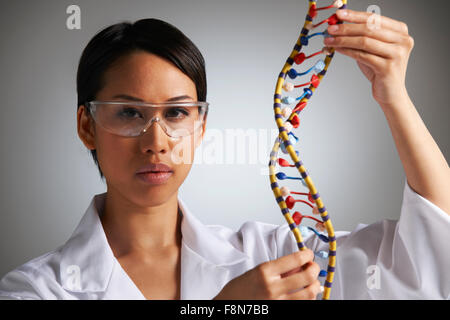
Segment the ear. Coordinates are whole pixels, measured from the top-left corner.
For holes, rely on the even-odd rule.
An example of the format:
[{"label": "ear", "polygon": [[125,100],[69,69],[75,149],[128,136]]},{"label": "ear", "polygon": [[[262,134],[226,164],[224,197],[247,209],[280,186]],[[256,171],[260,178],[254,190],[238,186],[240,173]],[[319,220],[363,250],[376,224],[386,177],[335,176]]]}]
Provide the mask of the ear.
[{"label": "ear", "polygon": [[96,149],[95,142],[95,123],[90,115],[88,110],[84,105],[80,105],[77,112],[77,129],[79,138],[80,138],[85,146],[90,150]]},{"label": "ear", "polygon": [[206,126],[207,118],[205,118],[202,126],[202,131],[201,140],[203,140],[204,134],[206,130]]}]

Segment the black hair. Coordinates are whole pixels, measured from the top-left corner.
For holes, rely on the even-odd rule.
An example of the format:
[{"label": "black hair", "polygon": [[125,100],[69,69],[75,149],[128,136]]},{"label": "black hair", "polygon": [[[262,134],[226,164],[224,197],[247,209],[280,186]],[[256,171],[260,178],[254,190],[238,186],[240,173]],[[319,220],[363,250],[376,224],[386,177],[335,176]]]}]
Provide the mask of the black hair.
[{"label": "black hair", "polygon": [[[133,23],[126,21],[109,26],[99,32],[89,41],[80,58],[77,74],[77,92],[78,96],[77,109],[88,102],[95,99],[97,94],[104,86],[104,74],[111,65],[120,58],[136,51],[145,51],[159,56],[168,60],[184,73],[195,83],[198,101],[206,101],[207,90],[205,64],[202,54],[193,42],[177,28],[169,23],[158,19],[151,18],[139,20]],[[105,179],[98,161],[96,150],[90,150],[94,161],[98,168],[101,179]]]}]

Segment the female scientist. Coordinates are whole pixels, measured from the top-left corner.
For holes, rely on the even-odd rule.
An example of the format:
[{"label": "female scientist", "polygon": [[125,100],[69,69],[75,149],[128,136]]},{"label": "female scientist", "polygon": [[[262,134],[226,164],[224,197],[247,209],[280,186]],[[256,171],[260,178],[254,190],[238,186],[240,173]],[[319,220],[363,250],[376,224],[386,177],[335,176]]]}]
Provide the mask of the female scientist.
[{"label": "female scientist", "polygon": [[[192,158],[204,135],[208,108],[206,101],[206,75],[203,57],[195,45],[180,31],[173,26],[157,19],[144,19],[133,23],[119,23],[104,29],[89,42],[80,59],[77,77],[78,105],[77,120],[78,136],[91,153],[107,186],[107,192],[95,195],[75,231],[65,244],[10,271],[0,280],[0,296],[4,299],[317,299],[323,291],[318,272],[326,267],[326,259],[315,259],[313,253],[328,248],[313,233],[304,239],[308,250],[299,252],[287,223],[280,226],[259,222],[245,222],[237,232],[225,227],[204,225],[192,214],[178,195],[178,190],[191,169],[192,161],[176,161],[177,157]],[[413,42],[404,23],[383,17],[379,29],[368,28],[369,13],[338,9],[338,17],[350,24],[331,26],[327,29],[333,37],[325,39],[325,44],[354,59],[372,85],[372,93],[386,117],[406,174],[400,220],[383,221],[369,225],[360,225],[351,232],[337,232],[338,257],[331,299],[448,299],[450,294],[450,254],[442,247],[450,242],[450,170],[445,159],[409,98],[405,85],[406,68]],[[371,283],[372,271],[378,277]]]}]

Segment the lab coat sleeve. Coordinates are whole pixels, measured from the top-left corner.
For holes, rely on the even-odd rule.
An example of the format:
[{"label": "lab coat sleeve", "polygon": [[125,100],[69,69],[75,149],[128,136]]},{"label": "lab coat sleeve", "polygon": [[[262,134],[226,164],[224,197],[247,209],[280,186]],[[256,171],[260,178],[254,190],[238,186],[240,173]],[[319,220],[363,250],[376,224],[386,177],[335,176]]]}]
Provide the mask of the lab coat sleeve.
[{"label": "lab coat sleeve", "polygon": [[[414,284],[413,288],[420,291],[424,298],[439,299],[450,299],[450,256],[448,246],[450,242],[450,218],[449,214],[410,188],[409,184],[405,181],[404,197],[401,212],[396,238],[398,244],[394,241],[394,248],[401,248],[409,258],[411,265],[411,279],[416,281],[405,281],[409,284]],[[404,247],[400,246],[400,241]]]},{"label": "lab coat sleeve", "polygon": [[[450,216],[440,208],[414,191],[405,180],[402,204],[399,221],[384,220],[368,225],[360,224],[351,232],[341,231],[335,232],[337,240],[337,257],[336,270],[330,299],[450,299],[450,257],[447,246],[450,241]],[[297,250],[295,240],[288,229],[280,227],[276,240],[281,256]],[[323,250],[328,251],[328,244],[321,241],[315,236],[305,240],[305,245],[315,251]],[[328,259],[320,259],[316,257],[315,261],[320,265],[322,269],[327,269]]]},{"label": "lab coat sleeve", "polygon": [[25,273],[19,270],[15,269],[7,273],[0,281],[0,300],[40,300],[42,299],[40,294],[36,287],[32,283],[32,282]]}]

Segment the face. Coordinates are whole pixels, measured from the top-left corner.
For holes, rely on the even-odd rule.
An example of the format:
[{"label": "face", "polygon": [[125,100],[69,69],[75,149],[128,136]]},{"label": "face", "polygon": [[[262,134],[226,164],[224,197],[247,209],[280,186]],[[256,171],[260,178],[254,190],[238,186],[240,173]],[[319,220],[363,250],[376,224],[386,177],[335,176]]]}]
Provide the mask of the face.
[{"label": "face", "polygon": [[[83,106],[78,109],[78,134],[88,149],[96,149],[98,160],[107,184],[108,192],[112,190],[138,206],[144,207],[155,206],[163,203],[176,192],[187,176],[191,168],[195,149],[199,144],[203,136],[205,125],[196,132],[190,136],[179,138],[170,138],[163,130],[158,123],[153,123],[144,134],[138,137],[124,137],[113,134],[105,130],[93,121],[88,115],[86,110]],[[96,100],[103,101],[124,101],[124,98],[113,98],[117,95],[126,95],[141,99],[146,102],[157,103],[165,102],[171,98],[184,95],[189,96],[193,99],[185,98],[179,102],[197,101],[197,97],[195,83],[170,62],[155,55],[146,52],[138,51],[125,56],[116,61],[104,74],[104,88],[96,95]],[[150,163],[162,163],[171,167],[173,173],[165,183],[156,185],[146,183],[139,179],[136,173],[141,167]]]}]

